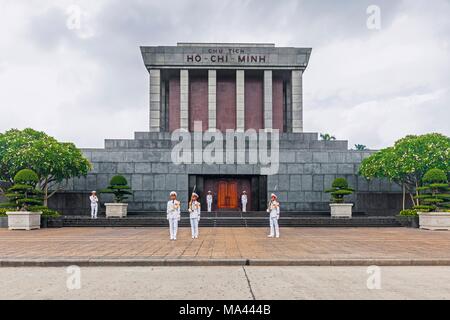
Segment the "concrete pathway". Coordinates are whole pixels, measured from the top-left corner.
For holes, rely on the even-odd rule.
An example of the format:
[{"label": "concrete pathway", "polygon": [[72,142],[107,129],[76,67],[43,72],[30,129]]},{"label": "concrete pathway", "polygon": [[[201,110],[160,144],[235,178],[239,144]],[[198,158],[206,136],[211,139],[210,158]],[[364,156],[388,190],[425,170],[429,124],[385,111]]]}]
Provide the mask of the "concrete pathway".
[{"label": "concrete pathway", "polygon": [[87,267],[83,268],[2,268],[0,274],[0,299],[231,299],[236,300],[259,299],[438,299],[450,299],[450,267],[382,267],[378,269],[367,269],[367,267],[127,267]]}]

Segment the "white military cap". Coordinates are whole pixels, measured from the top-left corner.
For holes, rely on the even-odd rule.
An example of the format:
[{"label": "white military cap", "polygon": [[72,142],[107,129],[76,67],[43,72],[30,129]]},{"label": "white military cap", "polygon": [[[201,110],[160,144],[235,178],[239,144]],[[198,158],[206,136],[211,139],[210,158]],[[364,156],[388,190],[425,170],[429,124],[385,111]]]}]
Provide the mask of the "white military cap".
[{"label": "white military cap", "polygon": [[196,196],[198,198],[199,197],[197,193],[193,192],[195,193],[192,193],[192,196]]},{"label": "white military cap", "polygon": [[273,197],[277,198],[277,196],[273,193],[272,192],[271,197]]},{"label": "white military cap", "polygon": [[177,196],[177,193],[175,191],[171,191],[173,192],[170,192],[170,196],[175,195],[173,196]]},{"label": "white military cap", "polygon": [[244,193],[246,193],[245,189],[243,192]]},{"label": "white military cap", "polygon": [[94,190],[90,193],[96,193],[96,191]]}]

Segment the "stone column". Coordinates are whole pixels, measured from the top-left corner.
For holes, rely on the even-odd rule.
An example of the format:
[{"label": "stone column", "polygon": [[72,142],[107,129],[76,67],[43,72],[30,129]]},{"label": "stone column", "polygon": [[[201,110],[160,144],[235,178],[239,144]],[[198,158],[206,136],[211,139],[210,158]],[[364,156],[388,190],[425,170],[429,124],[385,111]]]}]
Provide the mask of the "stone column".
[{"label": "stone column", "polygon": [[245,74],[244,70],[236,70],[236,131],[244,131],[245,129]]},{"label": "stone column", "polygon": [[159,69],[151,69],[149,73],[150,73],[150,95],[149,114],[149,132],[161,132],[161,74]]},{"label": "stone column", "polygon": [[302,70],[292,70],[291,87],[292,99],[291,104],[292,102],[292,132],[303,132],[303,115],[302,92]]},{"label": "stone column", "polygon": [[216,129],[216,90],[217,78],[217,74],[216,70],[208,70],[208,130],[213,131],[217,130]]},{"label": "stone column", "polygon": [[180,70],[180,129],[184,129],[188,130],[189,128],[189,73],[187,69],[184,69]]},{"label": "stone column", "polygon": [[272,70],[264,70],[264,128],[269,131],[272,130],[273,126],[273,106],[272,93],[273,95],[272,86]]}]

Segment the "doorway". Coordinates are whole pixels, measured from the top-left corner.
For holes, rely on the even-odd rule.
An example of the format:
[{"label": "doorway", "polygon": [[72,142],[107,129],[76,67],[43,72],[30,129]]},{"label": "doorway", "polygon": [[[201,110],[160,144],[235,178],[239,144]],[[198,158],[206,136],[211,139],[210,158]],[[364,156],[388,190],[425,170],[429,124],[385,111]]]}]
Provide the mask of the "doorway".
[{"label": "doorway", "polygon": [[230,209],[234,210],[238,209],[238,198],[239,200],[237,181],[235,180],[221,180],[218,184],[218,188],[217,197],[218,195],[217,204],[217,209],[219,210],[226,209]]},{"label": "doorway", "polygon": [[254,211],[265,210],[267,202],[267,181],[266,176],[246,175],[189,175],[189,189],[193,191],[194,185],[196,191],[200,196],[202,211],[206,211],[207,206],[206,201],[207,192],[211,191],[213,196],[212,211],[237,211],[241,209],[241,203],[240,198],[243,192],[246,191],[248,200],[247,205],[247,211]]}]

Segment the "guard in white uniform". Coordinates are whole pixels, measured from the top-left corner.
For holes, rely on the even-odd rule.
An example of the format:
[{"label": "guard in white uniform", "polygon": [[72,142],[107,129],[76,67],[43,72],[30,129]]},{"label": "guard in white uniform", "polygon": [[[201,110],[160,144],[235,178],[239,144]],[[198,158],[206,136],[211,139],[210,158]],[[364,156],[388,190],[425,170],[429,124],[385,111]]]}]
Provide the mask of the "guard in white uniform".
[{"label": "guard in white uniform", "polygon": [[213,197],[211,190],[210,192],[209,190],[206,198],[207,202],[207,211],[210,212],[212,211],[212,207]]},{"label": "guard in white uniform", "polygon": [[241,196],[242,212],[246,212],[246,207],[248,198],[247,197],[246,191],[244,190],[242,195]]},{"label": "guard in white uniform", "polygon": [[279,228],[278,220],[280,215],[280,205],[279,203],[276,195],[272,193],[271,197],[271,201],[269,203],[267,211],[270,215],[269,214],[270,224],[270,233],[267,237],[274,237],[279,238],[280,235]]},{"label": "guard in white uniform", "polygon": [[198,202],[198,196],[196,193],[192,193],[191,200],[189,203],[189,207],[190,219],[192,238],[192,239],[197,238],[198,238],[199,232],[198,228],[200,217],[201,209],[200,202]]},{"label": "guard in white uniform", "polygon": [[91,207],[91,218],[93,219],[97,219],[98,207],[98,200],[99,202],[97,195],[96,196],[96,191],[92,191],[90,198],[89,196]]},{"label": "guard in white uniform", "polygon": [[167,204],[167,218],[169,222],[170,232],[170,240],[177,240],[178,222],[181,219],[180,202],[176,199],[177,195],[177,193],[173,191],[170,194],[170,199]]}]

